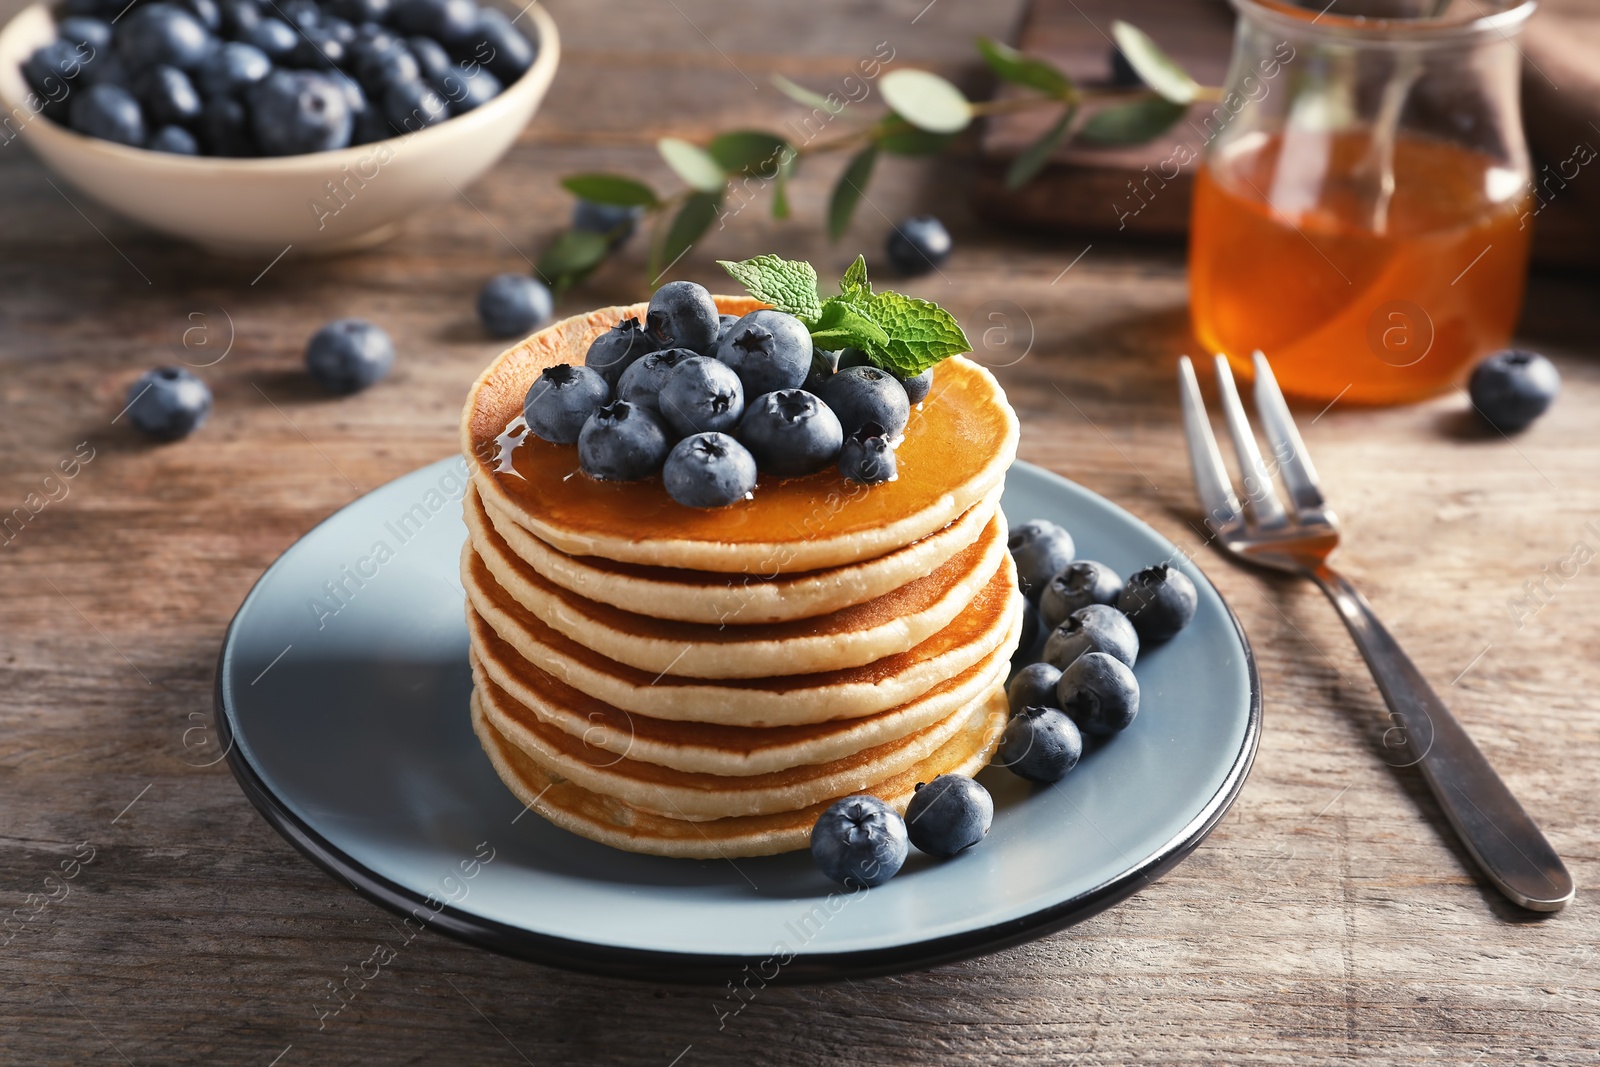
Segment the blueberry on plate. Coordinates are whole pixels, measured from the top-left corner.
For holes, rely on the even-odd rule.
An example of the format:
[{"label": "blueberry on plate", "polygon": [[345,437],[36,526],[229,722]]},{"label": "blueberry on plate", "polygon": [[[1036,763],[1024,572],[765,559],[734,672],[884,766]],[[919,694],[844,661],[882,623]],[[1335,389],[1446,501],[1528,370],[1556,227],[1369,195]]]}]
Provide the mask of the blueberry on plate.
[{"label": "blueberry on plate", "polygon": [[1010,718],[994,761],[1021,777],[1035,782],[1050,783],[1060,781],[1076,766],[1082,754],[1082,736],[1076,724],[1064,713],[1053,706],[1025,707]]},{"label": "blueberry on plate", "polygon": [[889,880],[900,870],[909,852],[909,841],[905,822],[895,810],[877,797],[863,794],[843,798],[832,805],[818,819],[811,834],[811,851],[818,868],[831,880],[848,887],[875,887]]},{"label": "blueberry on plate", "polygon": [[526,394],[522,411],[531,433],[543,440],[559,444],[574,444],[591,415],[611,400],[611,388],[598,373],[588,367],[560,364],[543,369]]},{"label": "blueberry on plate", "polygon": [[[643,216],[644,210],[643,206],[627,206],[600,204],[579,198],[574,205],[569,226],[574,230],[598,233],[606,236],[609,247],[615,249],[627,241],[634,233],[638,222]],[[723,318],[733,322],[734,316],[719,316],[719,321]]]},{"label": "blueberry on plate", "polygon": [[817,396],[798,389],[787,389],[763,394],[748,402],[739,432],[740,439],[755,457],[761,470],[779,477],[791,477],[815,473],[835,462],[844,438],[837,417]]},{"label": "blueberry on plate", "polygon": [[722,337],[715,347],[715,356],[734,369],[743,382],[747,397],[777,390],[798,388],[805,382],[812,369],[813,349],[809,330],[793,315],[762,308],[741,317]]},{"label": "blueberry on plate", "polygon": [[1477,365],[1469,379],[1469,393],[1473,406],[1484,421],[1503,432],[1510,433],[1524,429],[1545,412],[1555,400],[1560,388],[1560,375],[1553,363],[1542,355],[1530,351],[1509,349],[1492,354]]},{"label": "blueberry on plate", "polygon": [[1008,540],[1008,546],[1017,568],[1019,585],[1025,595],[1037,603],[1046,584],[1073,560],[1075,547],[1072,537],[1064,528],[1048,520],[1037,519],[1026,522],[1011,530]]},{"label": "blueberry on plate", "polygon": [[139,104],[129,91],[119,86],[108,84],[95,84],[73,97],[70,109],[70,123],[73,129],[88,136],[141,148],[146,140],[146,127]]},{"label": "blueberry on plate", "polygon": [[1168,564],[1160,564],[1140,571],[1129,577],[1115,605],[1129,618],[1142,641],[1150,643],[1169,639],[1183,629],[1196,614],[1198,600],[1196,588],[1187,576]]},{"label": "blueberry on plate", "polygon": [[158,440],[171,441],[183,438],[203,424],[212,407],[212,394],[203,381],[185,369],[177,367],[164,367],[147,372],[133,383],[127,394],[127,412],[134,426],[147,435]]},{"label": "blueberry on plate", "polygon": [[248,109],[241,101],[231,96],[215,96],[205,102],[200,124],[201,139],[209,154],[222,157],[248,157],[259,154],[251,131]]},{"label": "blueberry on plate", "polygon": [[207,56],[198,69],[197,76],[200,89],[207,96],[213,96],[240,93],[266,78],[272,69],[272,62],[265,52],[253,45],[242,41],[227,41]]},{"label": "blueberry on plate", "polygon": [[515,27],[510,16],[495,8],[484,6],[479,9],[475,26],[467,38],[453,46],[458,56],[464,60],[470,58],[482,62],[504,85],[510,85],[524,74],[535,62],[537,47]]},{"label": "blueberry on plate", "polygon": [[597,370],[615,388],[622,374],[636,361],[655,349],[654,343],[641,327],[638,318],[628,317],[596,338],[589,347],[585,356],[585,365]]},{"label": "blueberry on plate", "polygon": [[665,420],[677,434],[685,436],[715,432],[720,435],[735,430],[744,411],[744,392],[738,377],[727,365],[709,357],[693,356],[679,362],[667,372],[658,394],[659,409]]},{"label": "blueberry on plate", "polygon": [[[891,369],[906,392],[909,404],[914,407],[924,401],[931,390],[934,369],[930,367],[914,377],[908,378],[901,377]],[[875,366],[867,355],[859,349],[847,348],[838,353],[835,370],[858,366]]]},{"label": "blueberry on plate", "polygon": [[389,84],[382,97],[382,114],[395,133],[412,132],[437,124],[451,117],[449,106],[438,92],[420,81],[408,80]]},{"label": "blueberry on plate", "polygon": [[496,337],[522,336],[548,321],[553,315],[553,298],[548,288],[540,281],[528,275],[516,273],[502,273],[490,279],[480,291],[476,305],[478,315],[486,331]]},{"label": "blueberry on plate", "polygon": [[163,64],[151,68],[137,78],[134,84],[134,91],[149,122],[155,126],[175,125],[188,126],[197,121],[202,113],[202,99],[188,76],[176,67]]},{"label": "blueberry on plate", "polygon": [[252,127],[258,147],[265,156],[285,156],[342,148],[349,144],[353,126],[348,99],[340,85],[330,77],[315,72],[279,70],[274,71],[251,91],[249,107]]},{"label": "blueberry on plate", "polygon": [[188,11],[172,3],[154,2],[137,7],[122,19],[114,34],[117,51],[130,70],[140,71],[159,64],[167,64],[186,70],[195,68],[214,45],[214,40],[200,21]]},{"label": "blueberry on plate", "polygon": [[1138,712],[1140,692],[1136,677],[1128,665],[1111,655],[1100,652],[1090,652],[1078,658],[1063,671],[1057,686],[1057,703],[1082,732],[1097,736],[1108,736],[1121,731],[1131,724]]},{"label": "blueberry on plate", "polygon": [[725,432],[694,433],[677,443],[668,455],[663,466],[663,481],[668,494],[680,505],[697,508],[716,508],[726,506],[746,497],[755,487],[758,472],[755,460],[744,446]]},{"label": "blueberry on plate", "polygon": [[329,393],[350,394],[366,388],[384,377],[394,364],[394,348],[388,334],[371,322],[358,318],[344,318],[329,323],[314,333],[307,345],[305,360],[308,371]]},{"label": "blueberry on plate", "polygon": [[1093,604],[1114,605],[1124,586],[1123,580],[1114,570],[1099,562],[1088,560],[1076,560],[1047,582],[1039,598],[1040,621],[1048,628],[1053,629],[1079,609]]},{"label": "blueberry on plate", "polygon": [[838,462],[841,475],[849,480],[868,485],[879,484],[897,479],[897,455],[882,426],[869,422],[844,438],[840,449]]},{"label": "blueberry on plate", "polygon": [[276,62],[286,61],[297,49],[301,40],[300,34],[284,20],[274,17],[263,17],[245,35],[244,40],[260,49]]},{"label": "blueberry on plate", "polygon": [[416,34],[430,37],[447,45],[464,41],[472,35],[478,24],[479,10],[474,0],[398,0],[391,9],[388,21],[407,34]]},{"label": "blueberry on plate", "polygon": [[886,253],[891,267],[900,274],[910,276],[928,273],[943,264],[951,252],[952,239],[941,221],[932,216],[919,216],[904,220],[890,232],[886,245]]},{"label": "blueberry on plate", "polygon": [[1117,608],[1107,605],[1091,604],[1074,612],[1051,632],[1046,641],[1042,655],[1045,661],[1062,670],[1082,655],[1091,652],[1109,653],[1131,667],[1137,659],[1140,646],[1140,637],[1131,621]]},{"label": "blueberry on plate", "polygon": [[958,774],[941,774],[930,783],[918,783],[906,809],[905,822],[910,843],[925,853],[942,858],[948,858],[980,842],[990,829],[994,813],[993,799],[986,789],[969,776]]},{"label": "blueberry on plate", "polygon": [[[687,281],[674,281],[664,285],[655,292],[649,303],[645,327],[660,348],[687,348],[700,355],[711,355],[720,329],[719,314],[710,293],[703,286]],[[746,395],[756,394],[746,382]]]},{"label": "blueberry on plate", "polygon": [[669,441],[656,413],[646,407],[619,400],[595,410],[584,425],[578,439],[578,451],[581,469],[588,475],[599,480],[630,481],[647,477],[659,470],[669,450]]},{"label": "blueberry on plate", "polygon": [[1029,665],[1016,672],[1006,689],[1011,714],[1016,714],[1028,707],[1055,707],[1057,701],[1056,688],[1062,671],[1048,663],[1040,662]]},{"label": "blueberry on plate", "polygon": [[681,362],[698,357],[696,352],[683,348],[674,348],[648,353],[631,364],[619,377],[616,392],[617,398],[651,409],[659,414],[659,394],[669,375]]},{"label": "blueberry on plate", "polygon": [[893,374],[876,366],[842,368],[826,382],[820,395],[837,416],[845,433],[852,434],[868,423],[877,424],[892,441],[903,435],[909,419],[909,400],[903,387]]},{"label": "blueberry on plate", "polygon": [[101,19],[84,16],[73,16],[62,19],[56,28],[60,40],[79,46],[86,46],[97,53],[110,48],[112,37],[112,27],[110,23]]},{"label": "blueberry on plate", "polygon": [[152,135],[147,145],[150,150],[182,155],[199,155],[199,145],[194,135],[188,130],[180,126],[168,125],[160,128]]}]

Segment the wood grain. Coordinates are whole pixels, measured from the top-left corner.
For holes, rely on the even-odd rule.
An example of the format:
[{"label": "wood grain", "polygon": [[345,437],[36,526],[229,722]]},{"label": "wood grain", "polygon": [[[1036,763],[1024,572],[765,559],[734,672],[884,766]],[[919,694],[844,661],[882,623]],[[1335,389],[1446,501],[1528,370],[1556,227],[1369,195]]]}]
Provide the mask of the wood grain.
[{"label": "wood grain", "polygon": [[[252,284],[266,263],[218,261],[131,229],[68,190],[73,206],[19,145],[0,153],[0,514],[20,506],[83,441],[94,457],[0,549],[0,899],[16,909],[85,841],[94,857],[0,954],[0,1060],[8,1063],[267,1064],[594,1063],[651,1067],[765,1063],[1066,1064],[1595,1063],[1600,1053],[1600,929],[1588,888],[1599,882],[1594,797],[1600,774],[1600,563],[1589,563],[1519,629],[1505,604],[1569,553],[1600,513],[1594,412],[1600,396],[1592,280],[1535,277],[1522,334],[1559,361],[1566,394],[1547,419],[1513,442],[1471,431],[1459,395],[1411,408],[1305,410],[1306,437],[1351,532],[1343,561],[1566,857],[1581,891],[1566,913],[1526,922],[1474,879],[1418,779],[1381,760],[1382,704],[1333,614],[1311,587],[1235,569],[1199,544],[1172,383],[1173,357],[1190,346],[1178,255],[1015,236],[979,229],[965,207],[968,169],[959,159],[886,163],[849,237],[835,246],[815,236],[834,162],[809,166],[795,190],[797,222],[778,227],[753,206],[682,262],[681,275],[716,283],[715,258],[773,250],[841,271],[858,249],[878,250],[891,217],[932,210],[952,224],[959,250],[942,272],[903,286],[950,305],[984,342],[1024,422],[1022,454],[1114,499],[1195,551],[1253,637],[1265,685],[1267,726],[1257,765],[1234,810],[1186,863],[1127,902],[1064,933],[994,956],[897,978],[764,991],[719,1030],[723,991],[614,982],[497,958],[424,933],[320,1031],[329,989],[392,933],[390,916],[320,872],[268,828],[190,729],[209,725],[214,658],[226,624],[255,577],[292,541],[355,495],[453,451],[460,397],[498,345],[478,334],[471,299],[488,274],[524,268],[569,209],[557,176],[604,165],[666,178],[649,145],[655,135],[790,115],[763,79],[773,69],[822,85],[886,38],[901,56],[970,80],[969,37],[1007,32],[1014,6],[911,2],[552,4],[568,54],[541,116],[494,173],[377,253],[328,261],[285,259]],[[221,330],[220,307],[234,322],[233,349],[202,374],[217,394],[212,421],[188,442],[152,448],[116,419],[129,380],[172,355],[196,311]],[[389,381],[351,400],[320,399],[296,371],[306,336],[338,314],[366,315],[394,333],[401,359]],[[641,297],[639,243],[562,302],[561,313]]]}]

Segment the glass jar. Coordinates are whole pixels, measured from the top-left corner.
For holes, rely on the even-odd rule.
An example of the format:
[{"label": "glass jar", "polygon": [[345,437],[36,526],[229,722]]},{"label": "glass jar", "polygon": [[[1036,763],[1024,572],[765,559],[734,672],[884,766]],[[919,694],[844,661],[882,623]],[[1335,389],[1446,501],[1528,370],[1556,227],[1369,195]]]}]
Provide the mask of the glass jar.
[{"label": "glass jar", "polygon": [[1519,114],[1520,54],[1513,40],[1535,6],[1533,0],[1407,3],[1402,0],[1315,0],[1309,9],[1276,0],[1232,0],[1239,16],[1227,86],[1212,115],[1198,123],[1208,141],[1193,198],[1190,253],[1191,313],[1195,332],[1208,351],[1224,353],[1235,369],[1249,375],[1253,350],[1264,350],[1284,391],[1307,399],[1383,403],[1415,401],[1458,384],[1470,362],[1507,343],[1520,313],[1530,238],[1531,172]]}]

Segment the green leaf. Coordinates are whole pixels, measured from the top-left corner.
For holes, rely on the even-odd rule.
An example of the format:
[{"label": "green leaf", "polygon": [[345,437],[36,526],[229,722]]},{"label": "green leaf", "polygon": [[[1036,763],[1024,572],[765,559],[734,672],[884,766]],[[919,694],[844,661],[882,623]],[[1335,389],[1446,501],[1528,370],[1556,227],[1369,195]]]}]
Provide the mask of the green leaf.
[{"label": "green leaf", "polygon": [[720,188],[714,193],[702,192],[689,195],[672,221],[652,261],[650,269],[654,283],[668,269],[700,238],[717,218],[724,193]]},{"label": "green leaf", "polygon": [[578,197],[599,204],[628,207],[640,206],[655,207],[660,202],[653,190],[639,181],[625,176],[600,173],[590,173],[569,176],[561,181],[561,185]]},{"label": "green leaf", "polygon": [[767,179],[774,178],[784,165],[784,160],[794,152],[785,139],[763,131],[743,130],[721,134],[710,142],[706,150],[709,155],[725,172],[745,174]]},{"label": "green leaf", "polygon": [[781,168],[773,181],[773,192],[771,208],[772,218],[780,220],[787,219],[790,214],[790,208],[787,192],[787,172],[786,168]]},{"label": "green leaf", "polygon": [[954,139],[955,135],[931,133],[912,126],[904,119],[892,114],[882,119],[874,128],[876,142],[881,149],[892,154],[907,156],[922,156],[936,154],[943,151]]},{"label": "green leaf", "polygon": [[1114,20],[1111,29],[1116,43],[1129,64],[1147,85],[1165,99],[1175,104],[1187,105],[1196,99],[1201,87],[1179,64],[1170,57],[1145,33],[1132,25],[1120,20]]},{"label": "green leaf", "polygon": [[663,158],[672,169],[687,185],[701,193],[709,194],[720,192],[725,186],[727,175],[723,168],[704,150],[686,141],[676,138],[662,138],[656,145]]},{"label": "green leaf", "polygon": [[880,347],[865,349],[870,359],[892,370],[902,378],[914,377],[949,356],[970,351],[971,345],[954,316],[934,303],[885,290],[873,296],[867,309],[871,317],[889,336],[890,340]]},{"label": "green leaf", "polygon": [[831,195],[828,212],[828,225],[830,237],[835,241],[845,232],[871,174],[879,149],[874,145],[869,145],[852,159],[836,183]]},{"label": "green leaf", "polygon": [[841,295],[848,297],[857,294],[871,295],[872,291],[868,276],[864,256],[859,254],[855,260],[845,272],[841,279],[840,285]]},{"label": "green leaf", "polygon": [[1069,99],[1073,94],[1073,84],[1065,74],[1048,62],[1027,56],[1008,45],[981,35],[976,41],[977,47],[992,70],[1004,80],[1041,91],[1049,95]]},{"label": "green leaf", "polygon": [[1066,138],[1077,110],[1076,104],[1065,109],[1056,123],[1041,137],[1019,155],[1008,170],[1006,178],[1006,188],[1013,190],[1019,188],[1033,178],[1049,161],[1056,150]]},{"label": "green leaf", "polygon": [[844,102],[835,98],[827,97],[801,86],[780,74],[774,74],[771,79],[773,85],[781,92],[793,101],[817,110],[821,110],[830,115],[836,115],[844,110]]},{"label": "green leaf", "polygon": [[564,289],[581,280],[605,259],[610,248],[605,235],[589,231],[569,230],[560,234],[541,254],[536,270],[554,289]]},{"label": "green leaf", "polygon": [[914,126],[932,133],[955,133],[965,128],[972,119],[971,106],[959,89],[947,80],[931,72],[909,68],[899,68],[882,76],[880,88],[885,101],[892,110]]},{"label": "green leaf", "polygon": [[777,309],[809,322],[817,320],[822,313],[823,307],[817,289],[817,275],[809,262],[785,260],[775,255],[767,254],[742,261],[717,261],[720,265],[754,297]]},{"label": "green leaf", "polygon": [[823,303],[819,319],[810,329],[814,349],[833,350],[854,347],[869,352],[880,349],[892,342],[891,336],[856,304],[844,298],[834,297]]},{"label": "green leaf", "polygon": [[1167,130],[1185,114],[1187,107],[1156,96],[1152,96],[1127,103],[1106,107],[1097,112],[1085,122],[1077,137],[1084,142],[1103,145],[1119,145],[1145,142]]}]

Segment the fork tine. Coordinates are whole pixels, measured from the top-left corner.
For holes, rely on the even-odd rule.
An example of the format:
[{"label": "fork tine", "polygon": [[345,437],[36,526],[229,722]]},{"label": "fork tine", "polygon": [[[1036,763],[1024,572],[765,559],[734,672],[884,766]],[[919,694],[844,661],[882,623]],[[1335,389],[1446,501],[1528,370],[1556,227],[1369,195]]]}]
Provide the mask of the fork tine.
[{"label": "fork tine", "polygon": [[1258,525],[1264,528],[1275,528],[1287,524],[1287,516],[1273,484],[1272,476],[1265,466],[1235,384],[1231,369],[1225,357],[1219,354],[1215,358],[1219,392],[1227,424],[1234,443],[1245,484],[1246,494]]},{"label": "fork tine", "polygon": [[1214,534],[1234,526],[1242,520],[1242,508],[1233,488],[1213,433],[1190,359],[1186,354],[1178,360],[1178,372],[1183,420],[1197,492],[1206,514],[1206,523]]},{"label": "fork tine", "polygon": [[1279,466],[1281,476],[1298,512],[1321,511],[1326,505],[1317,475],[1266,357],[1259,349],[1253,355],[1255,376],[1254,399],[1266,435]]}]

